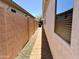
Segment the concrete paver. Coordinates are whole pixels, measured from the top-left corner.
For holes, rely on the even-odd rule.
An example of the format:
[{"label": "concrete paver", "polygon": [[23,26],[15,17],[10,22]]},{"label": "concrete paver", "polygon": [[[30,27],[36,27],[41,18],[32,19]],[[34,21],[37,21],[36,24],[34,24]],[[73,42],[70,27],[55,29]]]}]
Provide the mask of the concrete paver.
[{"label": "concrete paver", "polygon": [[42,32],[42,28],[38,28],[34,35],[32,36],[30,40],[21,51],[22,52],[18,53],[18,56],[14,59],[41,59],[41,42]]},{"label": "concrete paver", "polygon": [[37,37],[36,41],[34,45],[30,55],[30,59],[41,59],[41,52],[42,40],[42,30],[43,29],[39,28],[39,33]]}]

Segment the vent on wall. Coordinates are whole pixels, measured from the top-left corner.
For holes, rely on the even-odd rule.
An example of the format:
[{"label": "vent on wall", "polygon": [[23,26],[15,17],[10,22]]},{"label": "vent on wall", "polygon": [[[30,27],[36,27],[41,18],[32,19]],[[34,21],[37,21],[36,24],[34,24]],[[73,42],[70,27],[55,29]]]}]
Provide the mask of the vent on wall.
[{"label": "vent on wall", "polygon": [[11,12],[16,13],[16,10],[12,9],[11,8]]}]

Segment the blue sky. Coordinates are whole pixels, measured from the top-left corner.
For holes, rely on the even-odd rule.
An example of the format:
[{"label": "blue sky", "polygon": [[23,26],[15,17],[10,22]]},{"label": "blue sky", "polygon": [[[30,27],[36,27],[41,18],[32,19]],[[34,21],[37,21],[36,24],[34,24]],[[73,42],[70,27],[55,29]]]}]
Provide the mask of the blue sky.
[{"label": "blue sky", "polygon": [[[12,0],[15,2],[19,5],[30,13],[34,16],[41,16],[42,14],[42,0]],[[73,6],[73,0],[57,0],[57,14],[68,10],[72,8]]]},{"label": "blue sky", "polygon": [[42,0],[12,0],[15,2],[19,5],[30,13],[34,16],[41,16],[42,14]]},{"label": "blue sky", "polygon": [[61,13],[70,9],[73,7],[73,0],[57,0],[57,14],[60,13]]}]

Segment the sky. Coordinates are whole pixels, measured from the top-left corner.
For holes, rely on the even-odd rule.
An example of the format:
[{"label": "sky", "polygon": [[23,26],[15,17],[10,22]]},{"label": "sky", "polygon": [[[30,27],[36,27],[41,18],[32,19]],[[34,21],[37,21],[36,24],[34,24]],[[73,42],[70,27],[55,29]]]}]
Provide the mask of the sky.
[{"label": "sky", "polygon": [[57,13],[56,11],[57,15],[59,13],[61,13],[70,9],[73,8],[73,0],[57,0],[57,11],[56,9]]},{"label": "sky", "polygon": [[42,14],[42,0],[12,0],[19,5],[24,9],[34,16],[41,16]]},{"label": "sky", "polygon": [[[34,16],[41,16],[42,14],[42,0],[12,0],[19,5],[30,13]],[[73,7],[73,0],[57,0],[57,7],[56,14],[61,13],[70,9]]]}]

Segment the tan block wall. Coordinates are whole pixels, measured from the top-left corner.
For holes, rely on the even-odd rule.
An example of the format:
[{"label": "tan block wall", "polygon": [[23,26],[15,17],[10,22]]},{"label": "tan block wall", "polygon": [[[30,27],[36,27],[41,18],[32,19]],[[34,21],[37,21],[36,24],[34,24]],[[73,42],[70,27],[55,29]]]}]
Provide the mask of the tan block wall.
[{"label": "tan block wall", "polygon": [[20,51],[29,40],[29,39],[33,34],[35,31],[35,27],[34,22],[36,21],[33,21],[34,19],[30,17],[29,16],[29,20],[28,17],[23,16],[15,13],[11,13],[7,11],[3,11],[5,10],[2,8],[0,8],[0,59],[14,59]]},{"label": "tan block wall", "polygon": [[38,23],[39,22],[35,21],[35,31],[38,27]]},{"label": "tan block wall", "polygon": [[34,23],[33,19],[29,17],[29,36],[30,38],[33,33],[34,33],[35,29]]},{"label": "tan block wall", "polygon": [[5,19],[5,15],[4,17],[5,13],[4,9],[0,7],[0,59],[4,58],[2,57],[6,58],[7,56],[7,51],[6,47],[7,49],[6,40],[6,30],[5,26],[6,28]]},{"label": "tan block wall", "polygon": [[72,29],[71,40],[71,44],[69,44],[66,42],[59,36],[54,32],[55,20],[55,1],[57,0],[50,0],[50,2],[46,11],[44,15],[45,21],[46,19],[46,24],[44,24],[44,27],[46,35],[48,40],[52,55],[54,59],[79,59],[79,32],[78,34],[79,30],[79,0],[74,0],[74,8],[73,13],[74,11],[73,16]]},{"label": "tan block wall", "polygon": [[[6,19],[7,23],[6,21],[7,25],[7,40],[8,48],[8,52],[10,52],[11,53],[10,56],[11,54],[11,58],[10,59],[15,56],[16,53],[23,48],[24,44],[28,41],[28,29],[27,31],[28,26],[27,22],[27,18],[24,17],[16,14],[12,14],[8,12],[6,14]],[[16,48],[17,47],[19,48]],[[8,54],[9,54],[9,53],[8,53]]]}]

